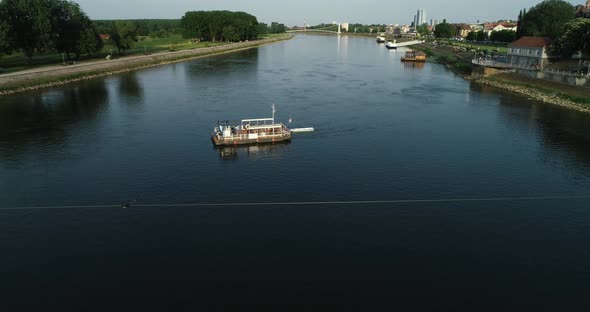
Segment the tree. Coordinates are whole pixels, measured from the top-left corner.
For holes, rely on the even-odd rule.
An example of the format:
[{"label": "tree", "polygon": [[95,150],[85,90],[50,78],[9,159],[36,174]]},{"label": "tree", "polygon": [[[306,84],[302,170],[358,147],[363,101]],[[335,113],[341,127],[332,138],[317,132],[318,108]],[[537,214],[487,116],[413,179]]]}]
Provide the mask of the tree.
[{"label": "tree", "polygon": [[443,23],[436,25],[435,29],[434,34],[436,38],[450,38],[454,36],[455,35],[455,31],[453,27],[444,20]]},{"label": "tree", "polygon": [[104,46],[104,43],[100,35],[92,23],[92,26],[85,26],[81,32],[79,46],[79,52],[85,54],[91,55],[102,50]]},{"label": "tree", "polygon": [[229,42],[232,42],[239,41],[240,36],[236,31],[235,27],[234,27],[230,25],[223,28],[223,38]]},{"label": "tree", "polygon": [[270,33],[275,34],[281,33],[285,33],[286,31],[286,26],[277,22],[272,22],[270,28]]},{"label": "tree", "polygon": [[263,23],[258,23],[257,28],[258,34],[268,34],[269,32],[269,28],[267,24]]},{"label": "tree", "polygon": [[590,19],[582,18],[577,18],[565,24],[563,33],[553,44],[554,51],[564,57],[568,57],[575,53],[581,52],[584,53],[590,53]]},{"label": "tree", "polygon": [[472,31],[473,32],[469,32],[466,38],[467,41],[476,41],[477,39],[477,37],[476,32]]},{"label": "tree", "polygon": [[523,14],[519,28],[520,36],[537,36],[555,38],[559,37],[561,33],[563,25],[573,19],[575,14],[574,7],[568,2],[561,0],[546,0],[533,7],[527,12]]},{"label": "tree", "polygon": [[60,53],[65,53],[68,61],[71,57],[71,53],[75,55],[77,61],[82,53],[92,54],[102,49],[103,44],[94,24],[80,8],[78,4],[70,1],[62,0],[55,0],[51,11],[52,21],[53,44],[56,50]]},{"label": "tree", "polygon": [[508,43],[516,40],[517,34],[516,32],[509,30],[502,30],[500,31],[493,31],[490,35],[490,39],[491,41],[504,42]]},{"label": "tree", "polygon": [[181,20],[181,24],[184,30],[183,35],[186,38],[195,38],[206,41],[223,41],[228,33],[233,37],[235,32],[234,41],[255,39],[259,32],[259,28],[257,18],[247,13],[241,12],[219,11],[194,11],[185,13]]},{"label": "tree", "polygon": [[476,32],[476,40],[479,41],[483,41],[487,40],[487,33],[483,31],[480,31]]},{"label": "tree", "polygon": [[137,36],[137,30],[134,23],[131,21],[115,21],[112,23],[112,27],[109,34],[111,39],[117,48],[120,55],[125,53],[128,50],[133,47],[133,44],[138,41]]},{"label": "tree", "polygon": [[430,31],[427,24],[422,24],[417,27],[416,30],[421,36],[428,36],[430,35]]},{"label": "tree", "polygon": [[28,65],[32,64],[32,58],[35,52],[46,50],[52,46],[52,24],[51,11],[52,5],[56,1],[48,0],[3,0],[0,4],[0,18],[4,23],[6,40],[9,44],[8,50],[15,50],[22,51],[25,57],[25,63]]}]

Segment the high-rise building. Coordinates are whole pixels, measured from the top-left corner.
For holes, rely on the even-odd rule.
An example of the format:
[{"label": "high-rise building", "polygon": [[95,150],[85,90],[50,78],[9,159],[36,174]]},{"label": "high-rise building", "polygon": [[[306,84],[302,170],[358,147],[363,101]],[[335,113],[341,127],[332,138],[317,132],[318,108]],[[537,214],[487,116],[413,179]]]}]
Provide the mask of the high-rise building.
[{"label": "high-rise building", "polygon": [[416,27],[422,25],[427,22],[425,10],[421,9],[419,9],[417,10],[416,19]]}]

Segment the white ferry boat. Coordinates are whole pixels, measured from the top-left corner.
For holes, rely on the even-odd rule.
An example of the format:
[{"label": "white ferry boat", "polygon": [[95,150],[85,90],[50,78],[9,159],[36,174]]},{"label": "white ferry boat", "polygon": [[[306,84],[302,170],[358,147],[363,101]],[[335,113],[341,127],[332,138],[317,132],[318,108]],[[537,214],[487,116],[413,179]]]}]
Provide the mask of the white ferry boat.
[{"label": "white ferry boat", "polygon": [[386,48],[389,49],[397,49],[398,47],[396,40],[392,40],[394,41],[390,41],[386,43]]},{"label": "white ferry boat", "polygon": [[273,104],[273,118],[248,119],[244,119],[237,125],[232,125],[227,121],[220,121],[211,134],[211,139],[216,146],[241,145],[249,144],[270,143],[289,141],[291,138],[291,131],[288,127],[281,123],[275,123],[275,108]]},{"label": "white ferry boat", "polygon": [[380,35],[376,37],[376,42],[379,43],[385,43],[386,41],[386,37],[382,35]]}]

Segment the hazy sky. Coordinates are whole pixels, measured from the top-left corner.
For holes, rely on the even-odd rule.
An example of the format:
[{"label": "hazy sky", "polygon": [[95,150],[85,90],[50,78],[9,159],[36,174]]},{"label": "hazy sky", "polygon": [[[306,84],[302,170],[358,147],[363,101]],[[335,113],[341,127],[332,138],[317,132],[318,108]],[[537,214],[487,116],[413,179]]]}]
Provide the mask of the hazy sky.
[{"label": "hazy sky", "polygon": [[[484,1],[462,0],[420,0],[412,1],[390,0],[300,0],[290,1],[268,0],[112,0],[75,0],[92,19],[181,18],[186,11],[205,10],[221,10],[244,11],[256,16],[260,22],[278,21],[288,26],[297,25],[302,25],[304,21],[311,25],[334,21],[369,24],[373,23],[386,24],[409,24],[412,20],[417,8],[425,9],[428,22],[431,18],[446,19],[450,22],[468,22],[504,19],[516,19],[520,9],[533,6],[542,0],[492,0]],[[574,6],[587,0],[570,1]]]}]

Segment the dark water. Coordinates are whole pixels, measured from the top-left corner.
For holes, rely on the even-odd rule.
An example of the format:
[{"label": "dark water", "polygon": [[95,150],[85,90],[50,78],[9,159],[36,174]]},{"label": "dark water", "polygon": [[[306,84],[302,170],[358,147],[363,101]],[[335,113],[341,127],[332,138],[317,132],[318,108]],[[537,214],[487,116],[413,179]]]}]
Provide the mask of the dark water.
[{"label": "dark water", "polygon": [[[173,207],[168,204],[459,199],[586,196],[590,188],[590,116],[530,101],[463,81],[438,64],[420,66],[399,63],[400,54],[375,44],[373,39],[323,36],[299,36],[290,41],[236,53],[100,79],[38,92],[0,98],[0,208],[74,206],[70,209],[0,209],[0,291],[4,304],[20,303],[22,308],[115,309],[197,309],[220,310],[271,305],[277,310],[377,309],[407,306],[416,309],[455,310],[587,310],[590,275],[590,216],[588,199],[553,199],[305,205]],[[317,133],[296,135],[292,144],[220,150],[213,148],[208,135],[217,120],[268,117],[275,102],[280,120],[293,119],[292,127],[316,127]],[[130,200],[138,200],[131,209],[83,207],[98,205],[117,205]]]}]

